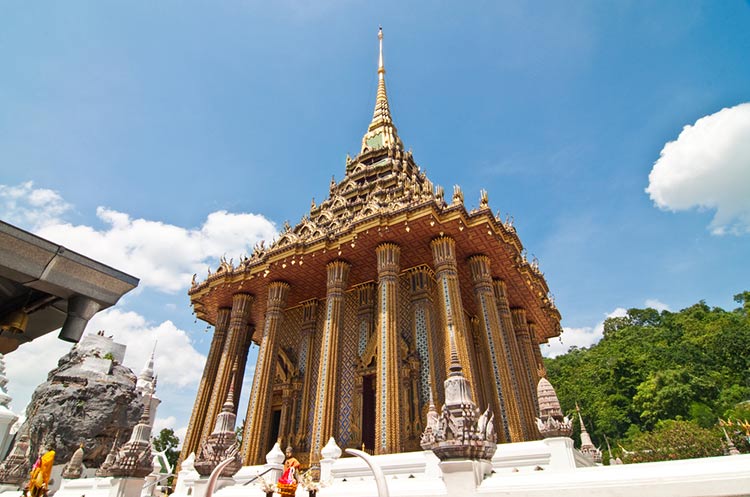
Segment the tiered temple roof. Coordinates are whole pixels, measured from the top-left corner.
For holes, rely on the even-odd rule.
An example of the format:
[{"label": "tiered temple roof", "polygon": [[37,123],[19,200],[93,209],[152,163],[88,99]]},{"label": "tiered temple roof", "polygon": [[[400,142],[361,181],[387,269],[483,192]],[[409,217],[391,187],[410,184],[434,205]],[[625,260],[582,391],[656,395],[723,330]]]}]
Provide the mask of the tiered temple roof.
[{"label": "tiered temple roof", "polygon": [[[537,261],[530,261],[513,225],[490,211],[487,191],[480,191],[478,209],[466,210],[463,191],[455,185],[451,199],[446,200],[444,189],[432,183],[409,151],[405,150],[392,119],[385,86],[381,30],[377,96],[372,120],[363,138],[361,153],[353,158],[347,157],[344,178],[340,181],[331,180],[328,197],[319,204],[314,203],[295,226],[285,223],[279,237],[267,246],[261,241],[249,256],[241,259],[238,264],[225,260],[201,282],[194,280],[189,293],[197,317],[215,325],[219,307],[231,306],[232,294],[239,290],[257,295],[250,318],[252,322],[261,323],[265,307],[263,287],[271,280],[282,279],[291,285],[288,302],[300,302],[312,296],[325,296],[325,264],[336,258],[357,259],[349,275],[351,284],[378,279],[374,260],[360,262],[359,254],[371,254],[381,241],[397,238],[402,248],[401,267],[415,266],[431,259],[429,240],[441,234],[455,238],[459,251],[456,258],[461,259],[479,251],[503,263],[496,266],[497,276],[507,282],[510,307],[525,307],[529,320],[536,323],[540,343],[561,333],[560,317]],[[462,292],[469,296],[472,291],[468,267],[459,267]],[[475,313],[469,297],[463,300],[468,312]],[[260,330],[256,330],[253,341],[260,343]]]}]

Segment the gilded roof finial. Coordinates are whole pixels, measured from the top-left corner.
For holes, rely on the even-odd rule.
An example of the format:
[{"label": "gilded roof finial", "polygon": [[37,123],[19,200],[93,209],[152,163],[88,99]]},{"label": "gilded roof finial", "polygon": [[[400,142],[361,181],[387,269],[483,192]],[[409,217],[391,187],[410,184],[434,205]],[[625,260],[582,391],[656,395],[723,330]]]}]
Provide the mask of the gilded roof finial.
[{"label": "gilded roof finial", "polygon": [[368,128],[368,131],[363,138],[362,148],[362,152],[371,150],[388,149],[396,149],[403,150],[403,145],[397,134],[397,130],[392,121],[385,85],[385,73],[383,51],[383,33],[381,27],[378,32],[379,46],[378,73],[378,84],[375,107],[372,120]]},{"label": "gilded roof finial", "polygon": [[385,71],[383,57],[383,37],[382,26],[379,26],[378,38],[379,40],[379,65],[378,70],[379,80],[383,80],[384,78]]}]

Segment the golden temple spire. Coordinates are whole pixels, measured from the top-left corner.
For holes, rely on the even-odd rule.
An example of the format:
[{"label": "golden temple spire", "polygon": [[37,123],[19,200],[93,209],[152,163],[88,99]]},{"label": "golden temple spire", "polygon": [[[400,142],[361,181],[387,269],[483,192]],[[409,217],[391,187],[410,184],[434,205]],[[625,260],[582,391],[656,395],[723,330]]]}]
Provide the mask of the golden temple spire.
[{"label": "golden temple spire", "polygon": [[362,145],[362,152],[387,148],[395,148],[403,150],[403,145],[397,134],[396,128],[392,121],[386,89],[385,82],[385,72],[383,53],[383,33],[381,27],[378,32],[379,46],[378,73],[378,86],[376,96],[376,101],[372,120],[368,128],[368,132],[364,135]]}]

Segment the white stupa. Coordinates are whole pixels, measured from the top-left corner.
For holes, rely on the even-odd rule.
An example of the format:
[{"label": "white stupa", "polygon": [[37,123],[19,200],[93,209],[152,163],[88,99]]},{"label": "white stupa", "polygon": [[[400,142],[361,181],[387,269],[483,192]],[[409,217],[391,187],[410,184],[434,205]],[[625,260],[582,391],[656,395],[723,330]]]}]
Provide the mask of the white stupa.
[{"label": "white stupa", "polygon": [[136,391],[140,393],[143,399],[144,403],[149,403],[148,407],[150,412],[150,425],[153,426],[155,420],[157,409],[161,401],[156,395],[157,376],[154,371],[154,360],[156,345],[154,343],[154,348],[142,371],[139,375],[136,384]]},{"label": "white stupa", "polygon": [[6,390],[6,386],[8,382],[5,371],[4,355],[0,354],[0,458],[3,458],[7,453],[12,437],[9,431],[20,417],[10,410],[9,405],[12,399],[8,394]]}]

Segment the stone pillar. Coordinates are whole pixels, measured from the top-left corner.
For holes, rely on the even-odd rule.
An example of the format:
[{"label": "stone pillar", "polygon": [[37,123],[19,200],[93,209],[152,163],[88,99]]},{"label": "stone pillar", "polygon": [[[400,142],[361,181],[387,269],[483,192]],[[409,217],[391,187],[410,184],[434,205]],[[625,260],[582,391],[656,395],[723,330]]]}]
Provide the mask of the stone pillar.
[{"label": "stone pillar", "polygon": [[399,400],[400,394],[398,336],[398,280],[400,249],[397,244],[383,243],[376,248],[378,275],[378,301],[377,324],[378,350],[376,372],[376,431],[375,454],[382,454],[400,452],[403,423],[399,421]]},{"label": "stone pillar", "polygon": [[518,345],[517,340],[507,296],[507,290],[505,282],[499,279],[493,279],[493,288],[498,311],[501,321],[503,335],[509,345],[512,361],[513,369],[516,375],[520,404],[523,414],[524,429],[526,440],[532,440],[538,438],[535,420],[537,415],[537,407],[534,401],[535,396],[531,393],[536,391],[536,385],[529,382],[528,366],[525,362]]},{"label": "stone pillar", "polygon": [[[439,298],[440,308],[447,331],[444,341],[444,350],[450,350],[449,341],[451,334],[455,335],[458,357],[464,373],[465,378],[469,381],[473,398],[478,398],[474,377],[474,373],[468,349],[471,343],[471,337],[466,327],[466,321],[464,317],[458,277],[455,242],[451,237],[441,236],[431,241]],[[446,362],[444,366],[447,371],[450,366],[446,358]]]},{"label": "stone pillar", "polygon": [[268,286],[268,297],[262,337],[246,417],[242,447],[243,465],[259,464],[264,456],[263,449],[266,445],[266,438],[268,430],[268,412],[271,395],[276,363],[277,345],[276,337],[278,329],[283,318],[283,313],[289,289],[289,284],[282,281],[273,281]]},{"label": "stone pillar", "polygon": [[302,390],[302,395],[300,403],[300,423],[297,427],[296,440],[296,450],[301,451],[307,451],[307,434],[310,430],[308,418],[309,418],[310,395],[314,394],[313,389],[317,386],[312,383],[313,374],[312,373],[317,317],[318,299],[312,299],[302,303],[303,309],[303,316],[301,333],[303,342],[302,341],[299,361],[304,383]]},{"label": "stone pillar", "polygon": [[[520,404],[517,392],[515,372],[512,368],[512,361],[510,347],[502,331],[500,318],[495,301],[490,268],[490,258],[484,255],[476,255],[469,259],[475,297],[479,314],[479,319],[485,346],[489,354],[490,365],[493,390],[493,401],[496,419],[501,421],[498,425],[497,433],[506,433],[506,440],[516,442],[524,440],[524,432],[522,422]],[[499,429],[501,422],[504,429]]]},{"label": "stone pillar", "polygon": [[351,264],[341,260],[331,261],[327,266],[327,291],[325,323],[321,343],[319,371],[316,391],[315,404],[310,451],[310,463],[317,463],[320,458],[320,451],[327,440],[334,435],[334,429],[336,417],[336,393],[339,334],[343,326],[345,291]]},{"label": "stone pillar", "polygon": [[[533,385],[537,383],[537,374],[535,370],[536,360],[533,353],[531,339],[527,322],[525,309],[521,308],[513,308],[511,311],[514,329],[516,333],[517,342],[521,358],[526,366],[527,381],[529,385]],[[532,394],[533,405],[537,406],[538,403],[535,389],[532,389],[531,396]]]},{"label": "stone pillar", "polygon": [[[232,306],[230,314],[228,330],[218,367],[215,381],[211,394],[211,400],[206,415],[200,440],[205,440],[213,430],[213,425],[227,396],[230,384],[237,364],[238,354],[247,338],[245,334],[247,333],[251,307],[255,296],[245,293],[235,293],[232,298]],[[240,398],[241,388],[234,391],[236,398]]]},{"label": "stone pillar", "polygon": [[196,452],[200,446],[201,437],[206,420],[206,416],[212,395],[211,395],[215,382],[227,331],[229,326],[230,308],[218,308],[215,329],[203,373],[198,390],[179,460],[179,464],[192,453]]}]

